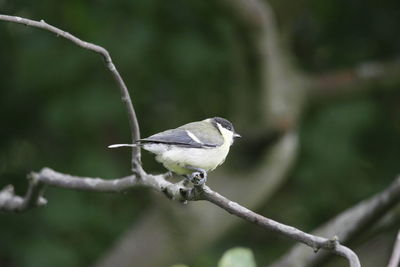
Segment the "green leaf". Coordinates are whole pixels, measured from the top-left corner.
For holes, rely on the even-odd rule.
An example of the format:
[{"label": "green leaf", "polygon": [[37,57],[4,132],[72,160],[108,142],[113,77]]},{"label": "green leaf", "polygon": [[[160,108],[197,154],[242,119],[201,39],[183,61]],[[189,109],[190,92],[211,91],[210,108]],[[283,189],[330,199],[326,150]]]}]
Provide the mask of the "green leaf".
[{"label": "green leaf", "polygon": [[222,257],[219,262],[218,267],[256,267],[256,263],[254,257],[254,256],[251,250],[246,248],[236,247],[238,248],[233,248],[226,251]]}]

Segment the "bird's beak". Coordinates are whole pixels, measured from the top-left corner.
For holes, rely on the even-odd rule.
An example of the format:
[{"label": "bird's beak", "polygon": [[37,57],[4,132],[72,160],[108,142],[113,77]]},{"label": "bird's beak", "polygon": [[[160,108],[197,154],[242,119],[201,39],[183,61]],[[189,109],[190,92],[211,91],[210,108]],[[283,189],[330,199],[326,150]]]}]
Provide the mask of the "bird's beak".
[{"label": "bird's beak", "polygon": [[241,138],[241,135],[237,133],[234,133],[233,136],[235,138]]}]

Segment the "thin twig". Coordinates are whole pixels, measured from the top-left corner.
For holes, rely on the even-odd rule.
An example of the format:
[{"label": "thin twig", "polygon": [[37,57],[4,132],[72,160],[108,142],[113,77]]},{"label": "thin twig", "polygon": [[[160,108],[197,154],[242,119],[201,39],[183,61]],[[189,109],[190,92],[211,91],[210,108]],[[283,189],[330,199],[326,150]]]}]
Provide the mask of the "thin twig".
[{"label": "thin twig", "polygon": [[387,267],[398,267],[400,264],[400,230],[397,235],[397,237],[394,246],[392,254]]},{"label": "thin twig", "polygon": [[[5,21],[12,22],[29,26],[42,29],[53,33],[64,38],[85,49],[93,51],[101,55],[105,62],[107,69],[110,71],[120,90],[122,100],[127,110],[129,118],[130,130],[131,130],[132,142],[140,139],[140,133],[139,126],[137,118],[131,99],[129,92],[126,85],[114,64],[108,51],[104,48],[98,45],[93,44],[82,40],[65,31],[46,23],[44,20],[36,21],[28,19],[15,16],[4,15],[0,14],[0,20]],[[140,162],[141,155],[140,154],[140,147],[132,147],[132,167],[134,171],[136,167]]]},{"label": "thin twig", "polygon": [[20,211],[26,210],[36,206],[39,206],[47,204],[47,200],[42,197],[44,190],[44,185],[43,183],[39,181],[38,176],[34,173],[32,173],[28,175],[29,182],[29,186],[26,194],[24,198],[24,201],[21,206]]}]

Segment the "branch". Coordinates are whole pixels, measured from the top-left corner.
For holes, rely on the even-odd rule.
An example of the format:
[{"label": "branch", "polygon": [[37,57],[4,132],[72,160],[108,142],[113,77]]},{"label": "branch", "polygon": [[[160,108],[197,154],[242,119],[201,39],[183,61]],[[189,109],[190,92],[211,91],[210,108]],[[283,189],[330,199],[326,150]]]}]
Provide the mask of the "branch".
[{"label": "branch", "polygon": [[43,186],[48,185],[61,188],[76,190],[100,192],[107,192],[118,193],[126,191],[139,186],[148,187],[165,194],[168,198],[180,201],[186,201],[185,197],[191,188],[187,187],[182,183],[173,184],[165,179],[166,175],[150,175],[144,172],[139,166],[139,180],[137,175],[132,175],[121,178],[109,180],[98,178],[74,176],[67,174],[60,173],[49,168],[44,168],[38,173],[33,172],[29,175],[30,181],[26,195],[22,197],[15,195],[12,185],[6,186],[0,193],[0,211],[25,211],[33,207],[45,205],[48,202],[42,198]]},{"label": "branch", "polygon": [[199,186],[189,187],[183,182],[174,184],[165,180],[165,175],[151,175],[143,173],[140,180],[134,175],[112,180],[106,180],[99,178],[79,177],[61,173],[48,168],[44,168],[38,173],[31,173],[32,179],[28,189],[28,192],[24,199],[15,195],[10,191],[10,187],[6,187],[0,194],[0,210],[13,211],[23,211],[41,204],[40,197],[40,190],[45,184],[62,188],[90,191],[103,192],[119,192],[126,191],[135,187],[140,186],[147,187],[162,193],[172,199],[183,201],[183,202],[205,200],[210,202],[220,207],[230,213],[250,222],[254,223],[263,228],[283,235],[312,247],[316,251],[322,248],[344,257],[348,259],[351,267],[356,267],[360,266],[357,255],[346,247],[340,244],[336,238],[332,240],[308,234],[290,226],[285,225],[262,216],[234,202],[211,190],[208,186],[200,187]]},{"label": "branch", "polygon": [[317,251],[321,248],[332,252],[346,258],[349,262],[351,267],[361,266],[357,255],[350,249],[340,244],[337,238],[329,239],[305,233],[300,230],[290,226],[288,226],[262,216],[232,201],[213,191],[209,187],[205,186],[200,193],[199,199],[206,200],[220,207],[230,213],[255,224],[265,229],[270,230],[307,245]]},{"label": "branch", "polygon": [[[50,185],[70,189],[103,192],[118,192],[125,191],[138,186],[147,187],[163,193],[169,198],[185,202],[189,201],[206,200],[247,221],[255,223],[265,229],[276,232],[303,243],[311,247],[315,250],[324,249],[346,258],[349,262],[351,267],[359,267],[360,263],[356,254],[348,248],[340,244],[337,238],[328,239],[308,234],[293,227],[282,224],[262,216],[232,201],[213,191],[208,187],[189,187],[184,181],[174,184],[166,180],[166,175],[149,175],[142,168],[140,162],[140,152],[139,148],[134,148],[132,160],[134,175],[112,180],[106,180],[99,178],[79,177],[57,172],[48,168],[44,168],[38,173],[34,173],[30,175],[31,180],[25,198],[17,197],[10,186],[1,191],[0,198],[0,210],[13,211],[22,211],[46,203],[41,197],[44,185]],[[81,47],[93,51],[102,55],[108,68],[111,72],[121,91],[122,99],[127,108],[129,116],[133,141],[139,139],[139,129],[137,120],[127,88],[111,60],[108,51],[101,47],[81,40],[70,34],[46,23],[42,20],[39,22],[14,16],[0,15],[0,20],[12,22],[43,29],[54,33],[67,39]]]},{"label": "branch", "polygon": [[[109,53],[106,49],[102,47],[82,40],[74,36],[67,32],[48,24],[44,20],[36,21],[32,20],[15,16],[11,16],[5,15],[0,14],[0,20],[5,21],[12,22],[29,26],[42,29],[54,33],[58,37],[60,36],[85,49],[96,52],[102,56],[105,62],[107,69],[110,71],[120,90],[122,100],[124,103],[128,113],[131,134],[132,138],[132,143],[140,138],[140,132],[138,122],[136,115],[130,96],[129,92],[122,78],[117,69],[113,63],[111,57]],[[140,161],[141,156],[140,153],[140,147],[132,147],[132,168],[135,169]]]},{"label": "branch", "polygon": [[[313,234],[321,236],[337,235],[342,242],[346,243],[363,231],[372,225],[399,202],[400,198],[400,177],[398,177],[388,188],[372,197],[369,199],[363,201],[340,214],[316,230],[311,233]],[[321,261],[329,255],[321,253],[317,255],[311,254],[301,246],[296,245],[287,253],[281,257],[281,259],[274,263],[272,266],[276,267],[299,266],[319,266]]]},{"label": "branch", "polygon": [[398,267],[400,263],[400,230],[397,235],[397,237],[394,246],[392,254],[389,262],[387,267]]},{"label": "branch", "polygon": [[14,194],[14,187],[11,185],[6,186],[0,193],[0,211],[4,210],[5,211],[24,211],[36,206],[42,206],[47,204],[47,200],[42,197],[43,191],[43,184],[39,181],[37,176],[35,173],[31,173],[28,177],[29,181],[30,180],[27,192],[24,198],[23,198]]}]

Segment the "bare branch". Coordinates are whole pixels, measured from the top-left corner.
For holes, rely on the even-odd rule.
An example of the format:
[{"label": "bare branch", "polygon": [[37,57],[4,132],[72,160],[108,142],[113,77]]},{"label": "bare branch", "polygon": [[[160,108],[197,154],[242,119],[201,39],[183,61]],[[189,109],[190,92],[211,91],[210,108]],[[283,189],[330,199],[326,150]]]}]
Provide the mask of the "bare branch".
[{"label": "bare branch", "polygon": [[24,211],[36,206],[41,206],[46,204],[47,200],[42,197],[43,189],[43,183],[39,182],[35,174],[31,174],[27,176],[30,181],[27,192],[24,198],[19,196],[15,195],[13,186],[11,185],[6,186],[0,193],[0,211]]},{"label": "bare branch", "polygon": [[131,189],[138,186],[151,188],[156,191],[164,193],[168,198],[180,201],[185,201],[186,192],[192,189],[181,183],[171,183],[165,179],[167,175],[154,175],[146,174],[139,166],[139,171],[141,169],[140,180],[137,175],[132,175],[116,179],[108,180],[100,178],[82,177],[60,173],[48,168],[42,169],[37,175],[39,181],[45,184],[57,187],[78,190],[101,192],[108,192],[117,193],[130,190]]},{"label": "bare branch", "polygon": [[[0,20],[5,21],[12,22],[29,26],[42,29],[53,33],[64,38],[85,49],[96,52],[102,56],[105,62],[107,69],[110,71],[120,90],[122,100],[128,112],[130,128],[132,137],[132,143],[140,138],[140,132],[138,122],[134,108],[131,99],[129,92],[121,76],[112,61],[111,57],[109,53],[106,49],[102,47],[82,40],[67,32],[48,24],[44,20],[36,21],[32,20],[15,16],[4,15],[0,14]],[[140,147],[132,147],[132,167],[134,170],[140,161]]]},{"label": "bare branch", "polygon": [[7,211],[13,211],[17,210],[21,207],[22,207],[24,200],[24,198],[15,195],[13,186],[12,185],[8,185],[1,191],[0,192],[0,210]]},{"label": "bare branch", "polygon": [[38,206],[44,205],[48,202],[41,197],[44,185],[48,185],[61,188],[76,190],[119,193],[139,186],[148,187],[165,194],[168,198],[180,201],[186,201],[189,195],[191,188],[187,187],[182,183],[173,184],[165,179],[165,175],[150,175],[142,171],[139,180],[136,175],[132,175],[116,179],[109,180],[98,178],[74,176],[67,174],[60,173],[49,168],[43,168],[39,173],[34,172],[29,175],[30,181],[28,189],[24,198],[15,195],[11,185],[5,187],[0,193],[0,211],[23,211]]},{"label": "bare branch", "polygon": [[89,191],[104,192],[122,192],[128,190],[134,186],[138,185],[140,181],[135,175],[133,175],[117,179],[108,180],[100,178],[84,177],[74,176],[57,172],[49,168],[43,168],[39,173],[35,173],[38,180],[42,183],[53,186],[63,188],[77,190]]},{"label": "bare branch", "polygon": [[[337,235],[342,242],[346,243],[380,219],[387,212],[399,202],[400,198],[400,177],[398,177],[388,188],[372,197],[369,199],[363,201],[340,214],[313,232],[311,233],[320,236]],[[312,254],[301,246],[296,245],[286,254],[281,257],[281,259],[274,263],[272,266],[277,267],[300,266],[319,266],[321,261],[326,258],[328,254],[321,253],[317,255]]]},{"label": "bare branch", "polygon": [[[43,185],[50,185],[68,189],[87,190],[101,192],[121,192],[139,186],[147,187],[163,193],[169,198],[185,202],[191,200],[206,200],[247,221],[255,223],[265,229],[273,231],[310,246],[316,251],[322,248],[344,257],[349,261],[351,267],[359,267],[360,263],[356,254],[348,248],[340,244],[337,238],[329,239],[308,234],[293,227],[282,224],[262,216],[232,201],[213,191],[208,187],[189,187],[183,182],[173,184],[165,179],[165,175],[149,175],[142,168],[140,162],[140,152],[139,148],[134,148],[132,160],[133,168],[136,175],[129,176],[113,180],[106,180],[99,178],[79,177],[60,173],[44,167],[39,173],[31,173],[31,181],[25,199],[14,195],[9,186],[0,193],[0,210],[17,211],[25,210],[45,202],[41,200]],[[127,88],[115,67],[107,50],[99,46],[83,41],[68,33],[46,23],[42,20],[39,22],[14,16],[0,15],[0,20],[12,22],[43,29],[54,33],[67,39],[81,47],[93,51],[102,55],[106,63],[107,68],[111,71],[121,91],[123,101],[127,108],[129,116],[133,142],[139,138],[139,129],[137,120]],[[276,73],[272,72],[269,76],[274,77]],[[270,10],[265,7],[266,11]]]},{"label": "bare branch", "polygon": [[203,189],[199,194],[199,198],[206,200],[222,208],[228,212],[245,220],[253,223],[265,229],[278,233],[307,245],[317,251],[321,248],[332,252],[348,259],[351,267],[361,266],[357,255],[350,249],[340,244],[337,238],[329,239],[308,234],[298,229],[275,221],[262,216],[232,201],[213,191],[205,185]]},{"label": "bare branch", "polygon": [[397,235],[397,237],[394,246],[392,254],[387,267],[398,267],[400,263],[400,230]]},{"label": "bare branch", "polygon": [[47,204],[47,200],[42,197],[44,190],[44,184],[39,180],[37,175],[34,173],[32,173],[28,175],[29,182],[29,186],[20,210],[21,211],[29,209],[33,207],[39,206]]},{"label": "bare branch", "polygon": [[273,231],[305,244],[311,247],[316,251],[322,248],[347,258],[353,267],[358,267],[359,265],[357,256],[349,249],[339,244],[337,239],[328,239],[308,234],[290,226],[285,225],[262,216],[234,202],[211,190],[208,186],[200,187],[188,187],[182,182],[174,184],[165,180],[165,175],[143,175],[142,180],[133,175],[113,180],[106,180],[99,178],[79,177],[57,172],[48,168],[44,168],[38,173],[31,173],[31,182],[27,194],[24,199],[13,194],[8,187],[1,192],[0,197],[0,210],[15,211],[22,211],[33,207],[39,204],[40,193],[43,185],[50,185],[62,188],[101,192],[119,192],[128,190],[134,187],[141,186],[150,188],[163,193],[169,198],[182,201],[189,201],[206,200],[222,208],[228,212],[245,220],[256,224],[265,229]]}]

